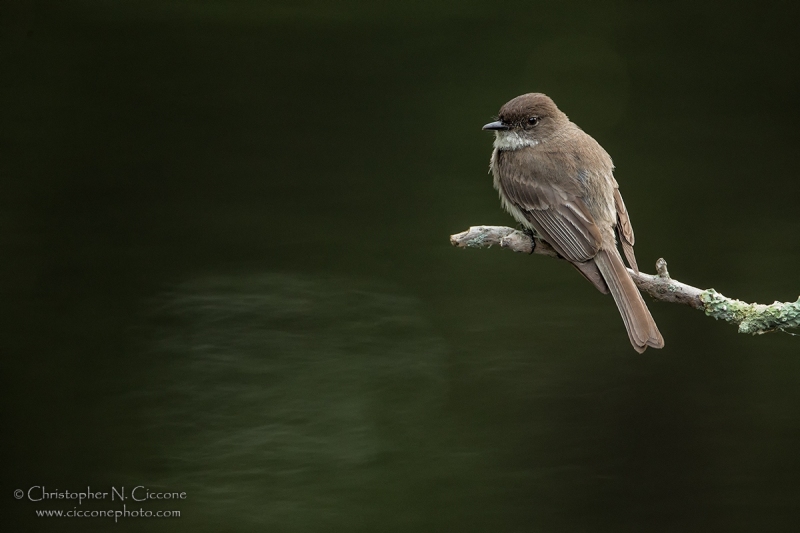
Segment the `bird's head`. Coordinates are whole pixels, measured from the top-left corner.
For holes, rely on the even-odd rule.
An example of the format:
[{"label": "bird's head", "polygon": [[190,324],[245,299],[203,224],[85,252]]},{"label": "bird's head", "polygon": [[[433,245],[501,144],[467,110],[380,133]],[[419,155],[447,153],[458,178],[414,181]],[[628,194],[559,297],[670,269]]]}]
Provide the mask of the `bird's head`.
[{"label": "bird's head", "polygon": [[559,131],[564,125],[569,124],[569,120],[565,114],[559,110],[553,101],[547,96],[541,93],[529,93],[514,98],[501,107],[497,121],[484,125],[482,129],[494,131],[496,136],[495,147],[502,150],[514,150],[530,146],[535,146],[545,141]]}]

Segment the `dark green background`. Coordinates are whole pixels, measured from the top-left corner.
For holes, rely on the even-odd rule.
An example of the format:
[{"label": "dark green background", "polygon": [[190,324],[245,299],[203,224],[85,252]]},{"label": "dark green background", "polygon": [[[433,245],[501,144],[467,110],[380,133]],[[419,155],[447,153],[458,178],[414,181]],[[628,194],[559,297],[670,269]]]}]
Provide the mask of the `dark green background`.
[{"label": "dark green background", "polygon": [[[344,1],[3,1],[0,5],[0,341],[3,387],[3,519],[14,530],[109,531],[794,531],[800,521],[800,341],[783,333],[750,338],[687,307],[651,302],[667,348],[639,356],[631,349],[614,305],[561,262],[492,249],[464,251],[449,247],[448,235],[478,224],[510,224],[486,175],[492,137],[480,129],[505,101],[523,92],[543,91],[611,153],[636,232],[638,263],[647,271],[663,255],[677,279],[752,302],[797,299],[800,57],[797,3],[610,2]],[[138,506],[181,510],[179,519],[36,519],[35,509],[73,509],[73,502],[17,502],[12,491],[36,485],[53,490],[145,486],[154,491],[187,491],[186,501]],[[82,510],[122,507],[84,502]]]}]

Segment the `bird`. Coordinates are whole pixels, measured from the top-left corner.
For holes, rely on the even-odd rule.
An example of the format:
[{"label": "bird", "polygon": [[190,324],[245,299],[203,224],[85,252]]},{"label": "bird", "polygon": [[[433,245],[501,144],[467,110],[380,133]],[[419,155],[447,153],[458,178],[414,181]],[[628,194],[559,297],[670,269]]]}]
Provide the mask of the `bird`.
[{"label": "bird", "polygon": [[613,174],[614,166],[611,158],[596,140],[571,121],[546,94],[528,93],[512,99],[502,106],[496,120],[483,126],[483,130],[493,131],[495,135],[490,163],[494,187],[498,190],[502,205],[522,226],[547,243],[563,258],[570,263],[603,294],[611,293],[625,325],[631,344],[638,353],[643,353],[648,347],[663,348],[664,340],[648,308],[625,266],[617,245],[616,235],[632,271],[639,272],[634,253],[634,235],[629,216]]}]

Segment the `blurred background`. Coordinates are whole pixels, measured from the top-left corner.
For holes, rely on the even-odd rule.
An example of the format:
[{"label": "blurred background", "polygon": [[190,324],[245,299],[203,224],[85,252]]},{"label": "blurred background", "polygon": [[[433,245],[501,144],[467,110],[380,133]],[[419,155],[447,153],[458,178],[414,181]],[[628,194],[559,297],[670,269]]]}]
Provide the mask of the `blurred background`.
[{"label": "blurred background", "polygon": [[[0,334],[4,435],[4,521],[16,531],[469,531],[794,531],[800,518],[800,340],[783,333],[750,338],[687,307],[649,302],[667,344],[663,351],[633,352],[614,304],[562,262],[495,249],[463,251],[449,246],[449,235],[479,224],[511,225],[487,174],[492,136],[481,130],[503,103],[522,92],[543,91],[611,154],[636,233],[638,265],[651,273],[657,257],[666,257],[674,278],[733,297],[765,303],[798,299],[800,52],[797,3],[561,2],[439,0],[388,2],[165,0],[3,1],[0,5]],[[136,508],[180,510],[176,519],[39,519],[36,509],[74,509],[76,503],[16,501],[12,491],[38,485],[60,491],[144,486],[152,491],[187,492],[186,501],[137,504]],[[110,506],[83,502],[83,511]]]}]

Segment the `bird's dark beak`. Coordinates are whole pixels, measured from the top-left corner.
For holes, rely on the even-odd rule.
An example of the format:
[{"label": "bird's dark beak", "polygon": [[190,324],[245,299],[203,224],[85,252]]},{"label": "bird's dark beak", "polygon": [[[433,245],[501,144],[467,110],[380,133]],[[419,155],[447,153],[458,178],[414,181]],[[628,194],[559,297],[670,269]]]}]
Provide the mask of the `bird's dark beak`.
[{"label": "bird's dark beak", "polygon": [[496,121],[487,124],[482,127],[483,130],[508,130],[509,126],[505,124],[501,121]]}]

